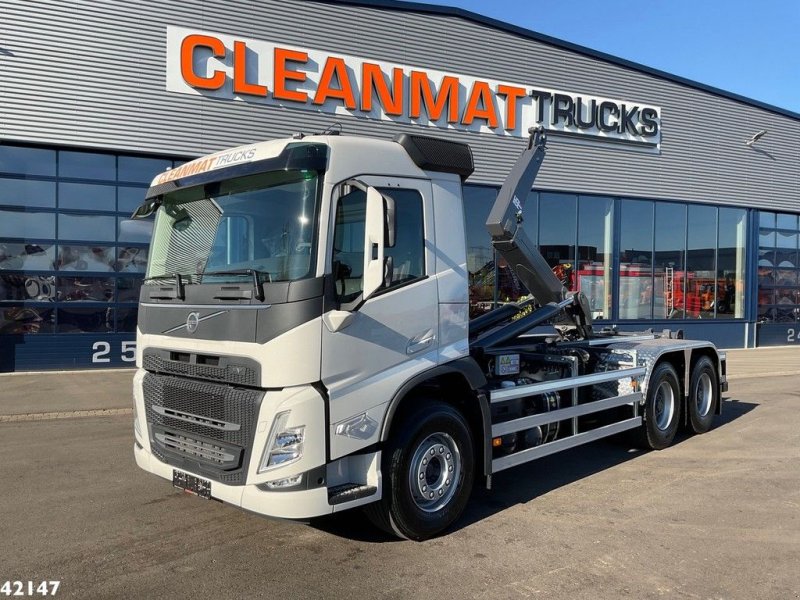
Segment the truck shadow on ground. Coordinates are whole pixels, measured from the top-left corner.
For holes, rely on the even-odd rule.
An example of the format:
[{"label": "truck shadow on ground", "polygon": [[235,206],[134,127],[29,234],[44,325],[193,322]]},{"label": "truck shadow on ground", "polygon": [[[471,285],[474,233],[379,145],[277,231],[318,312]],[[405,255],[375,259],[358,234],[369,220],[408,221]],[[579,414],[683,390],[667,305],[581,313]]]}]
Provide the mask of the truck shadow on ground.
[{"label": "truck shadow on ground", "polygon": [[[625,434],[562,452],[498,473],[493,477],[492,490],[484,490],[481,479],[475,482],[475,490],[463,515],[446,533],[452,533],[518,504],[526,503],[538,497],[607,469],[644,455],[647,451],[631,447]],[[373,526],[361,510],[357,509],[313,520],[310,526],[333,535],[357,541],[377,543],[400,541],[383,533]],[[756,408],[758,404],[725,398],[723,405],[723,414],[715,420],[714,426],[708,435],[738,419]],[[678,445],[693,438],[688,432],[680,430],[672,446]]]}]

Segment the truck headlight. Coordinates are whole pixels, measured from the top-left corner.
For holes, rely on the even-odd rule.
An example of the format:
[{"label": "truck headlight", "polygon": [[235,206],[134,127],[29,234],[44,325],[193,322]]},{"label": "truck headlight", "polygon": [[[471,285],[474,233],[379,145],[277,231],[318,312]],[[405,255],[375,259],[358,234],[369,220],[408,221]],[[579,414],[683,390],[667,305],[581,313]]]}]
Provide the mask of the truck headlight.
[{"label": "truck headlight", "polygon": [[272,426],[258,471],[260,473],[295,462],[302,457],[305,426],[286,427],[291,410],[277,414]]}]

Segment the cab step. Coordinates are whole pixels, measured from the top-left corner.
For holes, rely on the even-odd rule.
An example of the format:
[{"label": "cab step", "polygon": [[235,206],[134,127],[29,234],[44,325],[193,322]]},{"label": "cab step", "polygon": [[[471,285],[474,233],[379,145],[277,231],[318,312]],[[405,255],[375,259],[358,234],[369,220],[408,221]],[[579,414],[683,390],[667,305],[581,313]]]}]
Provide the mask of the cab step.
[{"label": "cab step", "polygon": [[377,487],[363,484],[349,483],[337,486],[329,489],[328,493],[329,505],[336,505],[360,499],[373,495],[377,493]]}]

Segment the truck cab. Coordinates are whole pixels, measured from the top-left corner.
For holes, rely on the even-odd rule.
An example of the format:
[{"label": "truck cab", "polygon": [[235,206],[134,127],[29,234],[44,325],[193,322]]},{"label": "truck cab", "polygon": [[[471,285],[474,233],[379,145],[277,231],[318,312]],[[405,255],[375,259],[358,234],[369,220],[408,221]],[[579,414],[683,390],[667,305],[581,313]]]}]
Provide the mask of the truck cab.
[{"label": "truck cab", "polygon": [[[402,143],[344,136],[312,136],[245,146],[194,161],[156,177],[139,215],[156,212],[146,284],[142,287],[137,335],[137,372],[135,386],[137,417],[136,458],[141,467],[172,480],[174,467],[213,481],[214,496],[262,514],[305,519],[354,506],[381,492],[378,449],[388,408],[399,389],[418,374],[468,356],[468,305],[461,183],[465,165],[428,163],[425,170],[415,163]],[[419,152],[411,139],[404,144]]]}]

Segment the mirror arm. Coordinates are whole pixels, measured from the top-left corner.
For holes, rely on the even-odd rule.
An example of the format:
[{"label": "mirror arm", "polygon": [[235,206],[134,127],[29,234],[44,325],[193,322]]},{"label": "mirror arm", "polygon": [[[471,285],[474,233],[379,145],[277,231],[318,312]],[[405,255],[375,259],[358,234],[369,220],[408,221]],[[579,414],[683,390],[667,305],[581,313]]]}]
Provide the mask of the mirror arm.
[{"label": "mirror arm", "polygon": [[163,201],[159,196],[158,198],[145,200],[140,206],[135,209],[131,216],[131,220],[135,220],[147,218],[151,215],[162,205]]}]

